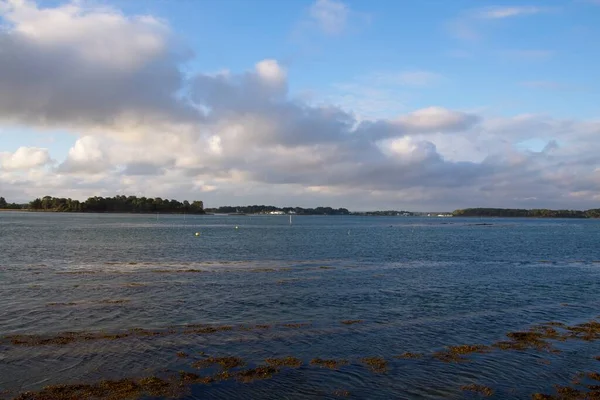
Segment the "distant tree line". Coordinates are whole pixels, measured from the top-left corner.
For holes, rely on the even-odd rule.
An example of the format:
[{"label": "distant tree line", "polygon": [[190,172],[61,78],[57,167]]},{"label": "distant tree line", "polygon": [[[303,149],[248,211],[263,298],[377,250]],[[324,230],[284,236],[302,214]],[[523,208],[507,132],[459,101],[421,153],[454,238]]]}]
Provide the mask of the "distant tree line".
[{"label": "distant tree line", "polygon": [[216,208],[208,208],[204,210],[208,213],[229,214],[236,214],[240,213],[245,214],[267,214],[271,212],[278,212],[291,213],[299,215],[350,215],[350,211],[344,208],[340,208],[336,209],[329,207],[304,208],[300,207],[285,207],[281,208],[273,206],[259,205],[252,205],[250,206],[224,206]]},{"label": "distant tree line", "polygon": [[519,217],[542,218],[600,218],[600,209],[592,209],[584,211],[574,210],[527,209],[512,209],[490,208],[469,208],[456,210],[451,215],[458,217]]},{"label": "distant tree line", "polygon": [[4,197],[0,197],[0,209],[16,209],[14,210],[22,209],[23,207],[23,205],[15,203],[8,203],[5,199]]},{"label": "distant tree line", "polygon": [[26,205],[21,205],[9,204],[2,198],[0,198],[0,208],[6,208],[25,209],[36,211],[69,212],[104,212],[127,213],[179,213],[204,214],[203,201],[194,201],[191,203],[187,201],[180,202],[176,200],[130,196],[100,197],[91,197],[84,201],[75,200],[68,198],[62,198],[46,196],[41,198],[37,198]]},{"label": "distant tree line", "polygon": [[413,216],[416,214],[415,213],[407,211],[385,210],[387,211],[373,211],[359,212],[355,212],[351,213],[354,215],[371,216]]}]

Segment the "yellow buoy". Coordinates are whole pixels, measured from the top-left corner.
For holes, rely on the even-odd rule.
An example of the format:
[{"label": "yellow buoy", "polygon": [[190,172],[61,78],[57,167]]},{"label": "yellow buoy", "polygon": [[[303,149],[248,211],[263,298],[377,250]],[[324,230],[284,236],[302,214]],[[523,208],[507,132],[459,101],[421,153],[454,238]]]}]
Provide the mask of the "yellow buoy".
[{"label": "yellow buoy", "polygon": [[196,231],[195,236],[200,236],[200,234],[201,233],[197,232]]}]

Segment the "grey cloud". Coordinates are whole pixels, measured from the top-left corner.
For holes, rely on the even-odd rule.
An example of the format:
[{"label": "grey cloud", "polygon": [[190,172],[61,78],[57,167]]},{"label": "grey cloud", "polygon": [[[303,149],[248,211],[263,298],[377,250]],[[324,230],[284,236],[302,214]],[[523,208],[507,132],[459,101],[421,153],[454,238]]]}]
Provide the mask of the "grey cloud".
[{"label": "grey cloud", "polygon": [[[198,120],[199,114],[176,96],[185,82],[178,65],[188,56],[184,53],[173,52],[174,46],[168,46],[171,39],[166,32],[159,30],[152,32],[154,39],[164,41],[166,47],[150,53],[137,54],[134,42],[130,54],[111,54],[111,40],[114,48],[121,42],[136,39],[120,36],[108,26],[104,29],[97,25],[96,30],[90,33],[89,42],[106,40],[105,54],[98,55],[108,59],[122,57],[127,64],[112,65],[82,56],[83,49],[70,40],[54,41],[22,33],[18,29],[18,20],[14,29],[0,29],[0,120],[38,126],[74,126],[115,125],[120,118],[138,124],[162,118],[189,120]],[[132,23],[124,18],[123,24]]]},{"label": "grey cloud", "polygon": [[123,175],[132,176],[140,176],[144,175],[151,176],[159,175],[163,174],[166,166],[162,166],[156,165],[149,163],[145,163],[142,162],[138,163],[130,163],[126,165],[122,172]]}]

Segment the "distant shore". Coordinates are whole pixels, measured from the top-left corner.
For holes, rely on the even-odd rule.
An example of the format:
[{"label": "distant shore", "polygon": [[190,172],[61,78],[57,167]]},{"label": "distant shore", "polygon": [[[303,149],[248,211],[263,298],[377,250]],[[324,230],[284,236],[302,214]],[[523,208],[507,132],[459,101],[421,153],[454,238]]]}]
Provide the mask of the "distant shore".
[{"label": "distant shore", "polygon": [[57,213],[139,214],[150,215],[158,214],[171,215],[217,215],[240,216],[246,215],[281,216],[300,216],[304,215],[337,216],[342,215],[365,216],[400,217],[428,217],[435,218],[458,217],[494,218],[556,218],[587,219],[600,218],[600,208],[584,210],[573,210],[494,208],[472,208],[458,209],[451,212],[418,212],[403,210],[388,210],[358,211],[352,212],[346,208],[336,208],[320,206],[312,208],[296,207],[280,207],[269,205],[224,206],[205,208],[202,200],[195,200],[191,202],[168,199],[118,195],[113,197],[91,197],[84,201],[47,196],[36,199],[28,203],[10,203],[0,196],[0,211],[44,212]]}]

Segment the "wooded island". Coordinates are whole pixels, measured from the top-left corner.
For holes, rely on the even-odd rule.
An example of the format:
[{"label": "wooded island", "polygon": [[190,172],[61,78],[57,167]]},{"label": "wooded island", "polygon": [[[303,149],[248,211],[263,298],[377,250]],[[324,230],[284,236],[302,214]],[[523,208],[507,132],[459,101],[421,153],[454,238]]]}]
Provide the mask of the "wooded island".
[{"label": "wooded island", "polygon": [[[172,199],[152,198],[120,195],[112,197],[91,197],[84,201],[47,196],[33,200],[27,204],[8,203],[4,197],[0,197],[0,210],[11,210],[61,212],[121,213],[138,213],[209,214],[284,214],[307,215],[347,215],[370,216],[424,216],[428,213],[403,211],[386,211],[352,212],[345,208],[318,207],[314,208],[290,207],[279,207],[264,205],[238,206],[223,206],[216,208],[204,208],[203,202],[199,200],[190,202],[186,200],[182,202]],[[450,214],[454,217],[495,217],[528,218],[600,218],[600,208],[584,210],[518,209],[498,208],[468,208],[456,210]]]}]

